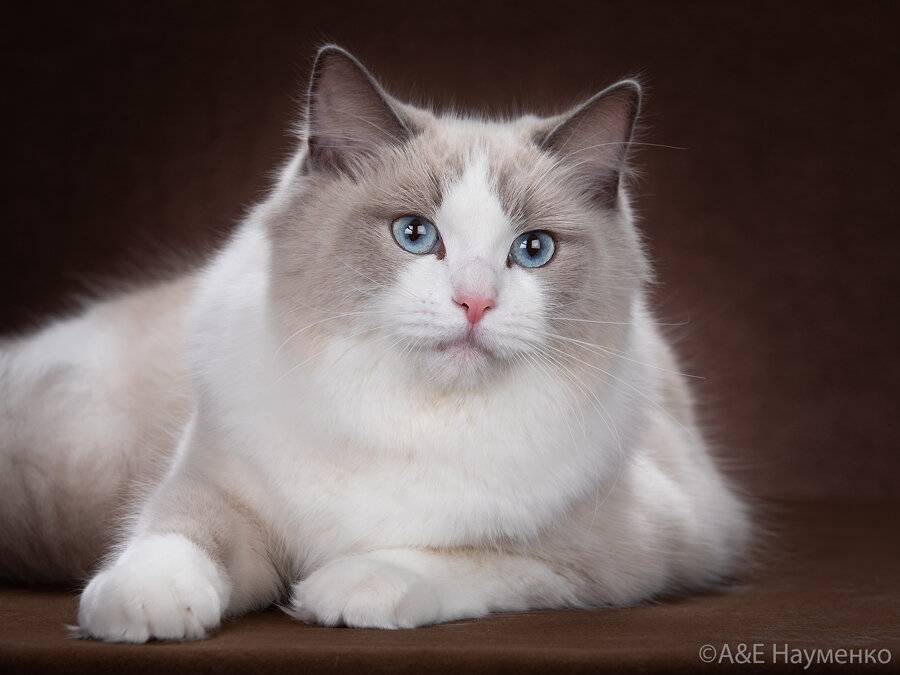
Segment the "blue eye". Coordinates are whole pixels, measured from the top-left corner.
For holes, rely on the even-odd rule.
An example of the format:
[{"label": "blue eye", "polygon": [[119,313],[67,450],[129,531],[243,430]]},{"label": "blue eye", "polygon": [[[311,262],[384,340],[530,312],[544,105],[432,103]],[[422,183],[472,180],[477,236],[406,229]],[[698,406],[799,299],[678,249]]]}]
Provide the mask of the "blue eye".
[{"label": "blue eye", "polygon": [[542,231],[533,231],[521,235],[515,239],[510,249],[510,259],[520,266],[528,268],[536,268],[547,264],[553,256],[555,248],[555,241],[549,233]]},{"label": "blue eye", "polygon": [[408,252],[419,255],[433,253],[437,251],[440,239],[437,229],[430,221],[418,216],[405,216],[395,220],[392,224],[393,235],[398,244]]}]

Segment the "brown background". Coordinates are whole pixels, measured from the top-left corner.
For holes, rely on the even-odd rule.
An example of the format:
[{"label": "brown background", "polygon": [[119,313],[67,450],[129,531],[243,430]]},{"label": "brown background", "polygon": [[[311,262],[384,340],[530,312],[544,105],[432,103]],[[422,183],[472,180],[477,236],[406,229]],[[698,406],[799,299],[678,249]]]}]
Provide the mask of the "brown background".
[{"label": "brown background", "polygon": [[690,3],[652,2],[543,3],[421,0],[364,4],[226,2],[78,3],[78,10],[46,3],[4,13],[2,204],[0,246],[0,332],[21,330],[72,305],[72,297],[115,279],[151,276],[176,252],[209,250],[264,193],[268,175],[291,151],[290,126],[316,46],[331,39],[354,51],[398,96],[493,111],[558,110],[624,75],[641,74],[649,86],[643,141],[668,146],[642,148],[638,206],[660,278],[655,307],[679,342],[687,371],[707,378],[694,383],[711,436],[722,449],[736,478],[759,494],[785,497],[880,497],[900,495],[896,384],[900,378],[897,307],[900,208],[896,196],[900,145],[899,2],[820,2]]}]

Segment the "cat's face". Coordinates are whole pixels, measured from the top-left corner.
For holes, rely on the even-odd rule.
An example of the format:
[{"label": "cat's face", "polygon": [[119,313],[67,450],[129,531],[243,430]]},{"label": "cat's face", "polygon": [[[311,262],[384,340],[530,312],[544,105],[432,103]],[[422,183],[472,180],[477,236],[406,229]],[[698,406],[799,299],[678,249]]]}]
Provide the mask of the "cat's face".
[{"label": "cat's face", "polygon": [[[618,185],[623,140],[580,137],[583,119],[569,132],[566,119],[541,120],[532,116],[504,124],[439,117],[389,100],[360,72],[356,88],[346,86],[358,65],[338,51],[330,68],[313,81],[308,154],[272,221],[273,300],[284,339],[296,343],[297,359],[341,338],[371,350],[373,356],[402,353],[410,372],[440,387],[472,387],[518,367],[556,369],[605,358],[603,351],[621,344],[633,296],[646,270]],[[630,132],[630,123],[616,127],[603,110],[608,136]]]}]

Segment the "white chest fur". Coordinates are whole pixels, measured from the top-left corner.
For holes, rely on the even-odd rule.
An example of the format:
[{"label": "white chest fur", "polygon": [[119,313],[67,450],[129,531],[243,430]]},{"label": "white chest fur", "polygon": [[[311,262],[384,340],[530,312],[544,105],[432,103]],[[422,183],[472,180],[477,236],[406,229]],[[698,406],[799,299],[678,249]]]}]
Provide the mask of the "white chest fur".
[{"label": "white chest fur", "polygon": [[403,546],[461,546],[527,539],[549,526],[576,501],[612,482],[628,449],[630,432],[622,424],[632,417],[633,397],[616,386],[588,394],[577,390],[570,379],[548,367],[513,366],[488,386],[445,395],[426,390],[403,375],[402,354],[376,350],[352,337],[336,338],[324,352],[305,365],[281,363],[265,314],[265,246],[262,238],[249,227],[229,248],[205,280],[197,304],[194,340],[201,348],[191,360],[200,395],[198,432],[217,436],[211,447],[237,456],[260,475],[264,489],[274,497],[270,520],[295,555],[304,560],[326,558],[358,550]]},{"label": "white chest fur", "polygon": [[351,386],[365,364],[348,358],[305,372],[289,396],[283,387],[275,398],[262,397],[225,441],[229,452],[236,452],[254,466],[276,498],[282,538],[304,559],[328,558],[353,551],[406,546],[461,546],[532,537],[560,517],[573,502],[608,483],[619,467],[621,452],[607,422],[586,400],[574,399],[563,383],[531,371],[512,373],[489,391],[449,397],[421,395],[397,383],[392,364],[383,361],[366,373],[367,386]]}]

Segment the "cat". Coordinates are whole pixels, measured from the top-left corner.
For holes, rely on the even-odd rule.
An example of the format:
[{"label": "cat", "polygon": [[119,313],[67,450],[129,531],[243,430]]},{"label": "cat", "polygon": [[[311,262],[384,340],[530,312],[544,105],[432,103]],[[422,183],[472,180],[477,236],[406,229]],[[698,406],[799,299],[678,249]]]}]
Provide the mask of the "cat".
[{"label": "cat", "polygon": [[630,605],[661,595],[716,587],[736,574],[750,547],[751,521],[746,503],[717,469],[699,431],[684,378],[647,305],[650,271],[628,200],[628,152],[642,96],[637,81],[622,80],[564,114],[500,121],[431,112],[391,98],[352,55],[331,44],[317,54],[308,91],[308,106],[296,153],[282,169],[272,190],[207,265],[177,279],[110,298],[0,347],[0,565],[5,577],[55,581],[91,576],[79,600],[77,635],[109,641],[190,640],[207,637],[224,618],[279,603],[304,622],[355,627],[408,628],[505,611]]}]

